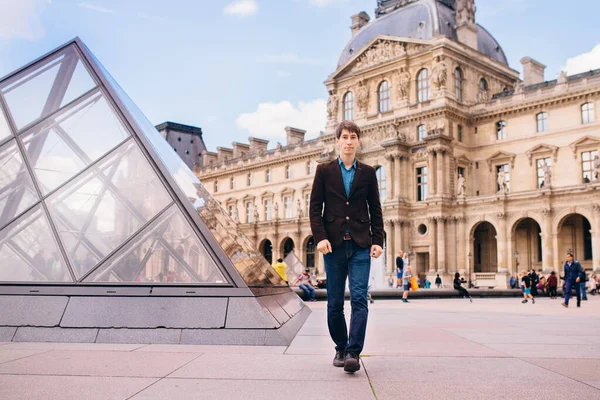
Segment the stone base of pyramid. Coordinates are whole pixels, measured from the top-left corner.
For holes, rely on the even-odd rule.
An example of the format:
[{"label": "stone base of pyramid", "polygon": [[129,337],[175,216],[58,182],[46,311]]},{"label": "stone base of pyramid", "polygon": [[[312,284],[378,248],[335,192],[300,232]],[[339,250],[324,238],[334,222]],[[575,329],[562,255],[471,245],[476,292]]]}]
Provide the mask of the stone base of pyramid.
[{"label": "stone base of pyramid", "polygon": [[0,342],[60,342],[148,344],[152,343],[173,344],[226,345],[288,346],[309,315],[311,310],[292,291],[280,294],[252,297],[104,297],[78,296],[24,296],[0,295]]}]

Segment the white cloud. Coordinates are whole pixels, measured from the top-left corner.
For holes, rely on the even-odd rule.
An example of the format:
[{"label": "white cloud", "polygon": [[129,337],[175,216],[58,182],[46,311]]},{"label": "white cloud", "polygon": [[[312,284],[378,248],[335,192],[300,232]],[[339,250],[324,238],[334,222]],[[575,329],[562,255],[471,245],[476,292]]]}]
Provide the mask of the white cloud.
[{"label": "white cloud", "polygon": [[225,15],[233,15],[241,17],[247,17],[256,14],[258,10],[258,6],[255,0],[236,0],[225,7],[223,11]]},{"label": "white cloud", "polygon": [[326,114],[326,101],[323,99],[318,99],[308,102],[300,101],[296,107],[288,101],[282,101],[278,103],[261,103],[255,112],[242,114],[236,119],[236,123],[239,128],[248,130],[251,136],[279,141],[285,144],[286,135],[284,130],[286,126],[302,129],[307,131],[306,138],[313,138],[318,136],[319,132],[325,129],[327,117]]},{"label": "white cloud", "polygon": [[47,6],[51,3],[50,0],[0,0],[0,14],[2,21],[0,24],[0,39],[5,39],[9,40],[15,38],[31,40],[35,40],[44,36],[44,31],[40,16]]},{"label": "white cloud", "polygon": [[276,64],[297,64],[312,65],[316,65],[321,64],[319,60],[306,57],[300,57],[297,53],[289,52],[284,53],[274,54],[266,54],[258,57],[257,61],[261,63]]},{"label": "white cloud", "polygon": [[165,23],[169,22],[169,19],[165,17],[154,15],[149,14],[142,12],[138,12],[137,14],[139,18],[146,20],[153,23]]},{"label": "white cloud", "polygon": [[291,73],[286,71],[278,71],[277,74],[277,76],[283,78],[291,76]]},{"label": "white cloud", "polygon": [[567,59],[566,65],[562,67],[562,70],[566,71],[568,75],[572,75],[600,68],[600,42],[589,52],[580,54],[574,57]]},{"label": "white cloud", "polygon": [[310,5],[323,8],[331,5],[342,4],[347,2],[347,0],[309,0]]}]

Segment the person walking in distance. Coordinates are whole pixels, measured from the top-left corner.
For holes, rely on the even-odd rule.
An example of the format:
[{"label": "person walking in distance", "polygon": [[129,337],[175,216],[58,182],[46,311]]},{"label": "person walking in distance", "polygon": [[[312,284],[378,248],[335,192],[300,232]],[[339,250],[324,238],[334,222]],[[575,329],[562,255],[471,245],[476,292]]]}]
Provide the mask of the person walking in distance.
[{"label": "person walking in distance", "polygon": [[[356,153],[360,143],[360,129],[353,121],[343,121],[336,128],[336,144],[340,154],[336,160],[318,165],[314,179],[310,199],[310,221],[312,233],[317,245],[317,250],[323,254],[327,279],[327,316],[329,332],[335,346],[334,366],[343,367],[345,372],[354,373],[360,369],[360,355],[364,346],[368,314],[368,291],[371,257],[376,258],[381,257],[384,237],[382,211],[376,172],[373,167],[357,161]],[[347,327],[344,311],[345,282],[348,277],[351,302],[351,315],[349,331]]]},{"label": "person walking in distance", "polygon": [[569,300],[571,296],[571,289],[574,288],[576,292],[577,303],[577,307],[581,307],[581,287],[579,283],[581,282],[581,277],[584,272],[579,262],[574,260],[572,251],[568,251],[566,254],[566,261],[564,265],[565,292],[564,297],[564,302],[561,304],[568,309]]},{"label": "person walking in distance", "polygon": [[557,289],[558,281],[556,275],[554,271],[551,271],[551,273],[547,281],[548,283],[549,295],[551,299],[556,299],[557,297]]},{"label": "person walking in distance", "polygon": [[404,251],[400,250],[396,259],[396,269],[397,287],[401,287],[402,283],[402,276],[404,268],[403,252]]},{"label": "person walking in distance", "polygon": [[412,271],[410,266],[407,266],[404,271],[403,276],[403,291],[402,302],[407,303],[409,303],[408,299],[408,295],[411,288]]},{"label": "person walking in distance", "polygon": [[474,302],[472,298],[468,292],[462,285],[466,281],[463,279],[461,279],[460,274],[456,272],[454,277],[453,286],[455,290],[459,291],[460,295],[464,298],[469,298],[470,302]]},{"label": "person walking in distance", "polygon": [[531,288],[532,282],[530,274],[527,273],[527,271],[522,271],[522,278],[521,278],[523,289],[523,294],[524,298],[522,302],[523,303],[527,303],[529,298],[530,299],[531,299],[533,304],[535,304],[535,300],[531,293]]},{"label": "person walking in distance", "polygon": [[442,282],[441,278],[438,273],[435,280],[435,283],[438,289],[441,288],[442,284]]}]

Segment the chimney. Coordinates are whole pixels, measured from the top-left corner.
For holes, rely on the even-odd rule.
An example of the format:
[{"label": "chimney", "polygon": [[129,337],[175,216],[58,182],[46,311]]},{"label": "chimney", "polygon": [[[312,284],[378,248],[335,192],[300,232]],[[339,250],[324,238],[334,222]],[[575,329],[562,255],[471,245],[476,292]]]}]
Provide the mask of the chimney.
[{"label": "chimney", "polygon": [[544,82],[544,74],[546,66],[529,57],[522,58],[520,61],[523,66],[523,82],[524,86],[532,85]]},{"label": "chimney", "polygon": [[294,128],[287,126],[289,127],[285,127],[285,129],[287,136],[287,146],[301,144],[304,142],[304,138],[306,131],[300,129]]},{"label": "chimney", "polygon": [[217,153],[211,152],[205,150],[205,151],[202,152],[202,163],[203,167],[206,167],[218,162],[218,157]]},{"label": "chimney", "polygon": [[217,160],[219,163],[228,161],[229,160],[234,157],[233,156],[233,150],[228,148],[221,147],[217,147]]},{"label": "chimney", "polygon": [[476,8],[473,0],[457,0],[455,5],[456,9],[456,29],[458,41],[478,51],[478,29],[475,23],[475,16]]},{"label": "chimney", "polygon": [[233,158],[239,158],[245,156],[249,151],[250,147],[249,145],[237,142],[232,142],[233,150]]},{"label": "chimney", "polygon": [[250,148],[250,154],[255,155],[257,155],[266,150],[267,150],[268,145],[269,141],[252,137],[249,138]]},{"label": "chimney", "polygon": [[360,13],[356,14],[351,17],[352,22],[351,29],[353,38],[359,30],[364,26],[368,24],[370,20],[370,18],[366,12],[362,11]]}]

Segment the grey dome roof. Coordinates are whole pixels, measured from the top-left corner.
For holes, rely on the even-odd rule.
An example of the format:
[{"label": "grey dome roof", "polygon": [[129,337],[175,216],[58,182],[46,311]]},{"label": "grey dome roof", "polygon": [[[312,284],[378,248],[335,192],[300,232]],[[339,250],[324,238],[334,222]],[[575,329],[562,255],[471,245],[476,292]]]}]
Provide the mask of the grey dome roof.
[{"label": "grey dome roof", "polygon": [[[382,35],[425,40],[442,35],[458,40],[455,27],[456,23],[455,10],[435,0],[421,0],[415,3],[409,4],[378,18],[364,27],[352,38],[343,51],[338,61],[338,67],[344,64],[366,45],[378,35]],[[478,24],[478,51],[508,66],[508,61],[502,48],[489,32]]]}]

